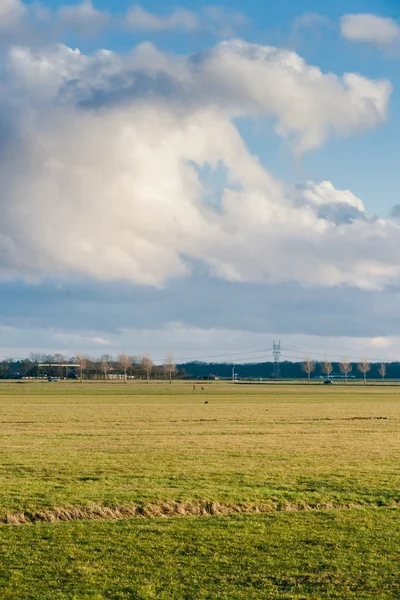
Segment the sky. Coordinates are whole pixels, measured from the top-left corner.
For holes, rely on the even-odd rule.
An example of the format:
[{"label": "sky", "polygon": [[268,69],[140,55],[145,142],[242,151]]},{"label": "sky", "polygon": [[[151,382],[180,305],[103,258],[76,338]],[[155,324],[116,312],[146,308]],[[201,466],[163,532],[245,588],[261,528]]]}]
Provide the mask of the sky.
[{"label": "sky", "polygon": [[99,355],[148,353],[159,363],[172,350],[177,361],[200,360],[247,362],[271,360],[273,340],[282,340],[283,359],[365,357],[375,361],[400,359],[400,172],[398,165],[400,126],[400,6],[397,0],[336,0],[335,4],[311,0],[252,1],[222,0],[217,4],[196,0],[173,3],[150,0],[135,4],[124,0],[45,1],[0,0],[0,358],[20,358],[32,352]]}]

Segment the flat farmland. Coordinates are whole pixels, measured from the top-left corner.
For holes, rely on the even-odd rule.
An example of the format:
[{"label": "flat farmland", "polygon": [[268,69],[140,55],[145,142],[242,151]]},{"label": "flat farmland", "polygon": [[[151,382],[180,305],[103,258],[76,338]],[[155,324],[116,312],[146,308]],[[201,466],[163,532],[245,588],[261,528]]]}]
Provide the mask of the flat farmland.
[{"label": "flat farmland", "polygon": [[194,384],[187,382],[166,383],[13,383],[0,384],[0,598],[400,598],[400,466],[400,386],[238,385],[220,383]]}]

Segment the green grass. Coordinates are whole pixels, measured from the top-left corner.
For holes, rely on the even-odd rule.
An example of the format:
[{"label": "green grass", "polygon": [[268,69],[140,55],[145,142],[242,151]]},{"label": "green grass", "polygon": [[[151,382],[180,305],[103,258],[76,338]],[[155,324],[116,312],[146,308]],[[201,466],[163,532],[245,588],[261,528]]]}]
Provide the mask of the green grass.
[{"label": "green grass", "polygon": [[1,557],[0,566],[1,598],[11,600],[15,598],[53,600],[68,598],[187,599],[306,599],[321,600],[326,598],[361,599],[387,599],[400,598],[399,564],[400,560],[400,534],[399,511],[386,509],[319,513],[297,513],[250,517],[161,519],[107,523],[75,523],[7,528],[1,531]]},{"label": "green grass", "polygon": [[5,383],[0,385],[0,517],[44,510],[96,505],[115,507],[167,502],[214,502],[233,507],[242,503],[290,505],[293,509],[321,504],[363,506],[363,509],[244,516],[138,520],[118,522],[83,522],[0,527],[0,598],[399,598],[399,510],[380,508],[400,504],[400,389],[395,387],[355,386],[236,386],[229,384],[201,384],[183,383],[122,384],[62,383]]}]

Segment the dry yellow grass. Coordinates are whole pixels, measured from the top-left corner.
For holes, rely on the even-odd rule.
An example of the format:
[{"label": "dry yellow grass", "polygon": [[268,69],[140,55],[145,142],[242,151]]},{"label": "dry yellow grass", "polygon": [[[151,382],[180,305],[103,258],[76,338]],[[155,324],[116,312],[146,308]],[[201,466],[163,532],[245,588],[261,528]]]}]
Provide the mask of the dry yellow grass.
[{"label": "dry yellow grass", "polygon": [[59,507],[67,509],[95,504],[103,507],[140,506],[160,503],[213,502],[228,506],[246,503],[301,506],[334,505],[364,505],[389,506],[400,501],[400,474],[397,467],[400,454],[400,403],[397,388],[302,386],[240,386],[217,384],[205,386],[205,392],[193,392],[192,384],[65,384],[0,385],[0,516],[34,513]]}]

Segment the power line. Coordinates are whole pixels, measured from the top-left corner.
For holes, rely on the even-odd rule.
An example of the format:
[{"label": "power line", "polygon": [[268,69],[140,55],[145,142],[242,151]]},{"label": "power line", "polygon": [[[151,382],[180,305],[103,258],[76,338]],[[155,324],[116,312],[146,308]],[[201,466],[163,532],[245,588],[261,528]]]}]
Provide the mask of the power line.
[{"label": "power line", "polygon": [[[270,349],[264,349],[260,350],[255,350],[238,352],[210,355],[191,357],[185,357],[173,359],[176,361],[190,361],[188,360],[196,361],[200,361],[205,359],[214,358],[220,358],[232,356],[241,356],[251,354],[265,354],[270,352]],[[165,359],[153,359],[159,361]]]},{"label": "power line", "polygon": [[[228,357],[244,357],[251,354],[255,355],[260,354],[266,356],[271,352],[271,348],[267,349],[253,350],[214,354],[210,354],[201,356],[182,357],[174,358],[176,363],[195,362],[201,362],[206,360],[218,358],[221,359]],[[301,360],[300,356],[303,357],[307,356],[324,357],[325,353],[323,352],[310,352],[301,350],[281,349],[279,351],[279,357],[286,359],[293,359],[297,361]],[[363,356],[351,356],[345,353],[339,355],[335,354],[329,353],[329,357],[342,359],[345,355],[345,357],[355,362],[360,360]],[[369,358],[370,361],[375,362],[389,362],[389,358]],[[252,356],[254,357],[243,358],[242,363],[249,362],[262,357]],[[154,362],[163,362],[164,358],[154,358]],[[266,359],[262,362],[271,362]]]},{"label": "power line", "polygon": [[[177,362],[182,361],[200,361],[212,358],[221,358],[233,356],[239,357],[251,354],[269,354],[271,350],[269,349],[263,349],[259,350],[254,350],[239,352],[216,354],[193,357],[183,357],[175,359]],[[324,352],[312,352],[288,349],[283,349],[279,350],[281,359],[281,357],[288,359],[290,358],[299,360],[300,356],[313,356],[323,358],[325,354]],[[329,357],[342,359],[345,355],[345,357],[354,361],[360,360],[363,356],[351,356],[345,353],[340,354],[335,354],[329,353]],[[376,362],[388,361],[390,359],[379,357],[381,358],[371,357],[369,360]],[[247,361],[257,358],[255,357],[244,359]],[[154,359],[159,361],[164,359]],[[267,359],[263,362],[269,362]]]},{"label": "power line", "polygon": [[[239,357],[251,354],[260,354],[264,355],[270,352],[270,349],[262,349],[260,350],[254,350],[239,352],[228,353],[208,355],[193,357],[183,357],[174,359],[177,362],[198,361],[200,362],[207,359],[216,358],[222,358],[234,356]],[[282,349],[280,352],[280,358],[300,360],[300,356],[315,356],[323,359],[324,356],[324,352],[312,352],[296,350]],[[353,356],[343,353],[342,355],[329,353],[329,357],[342,359],[345,355],[345,357],[354,361],[359,361],[363,356]],[[389,362],[388,358],[377,357],[372,357],[368,359],[373,362]],[[256,356],[243,359],[243,362],[251,361],[257,358]],[[164,359],[153,359],[159,362]],[[263,362],[271,362],[266,360]]]}]

